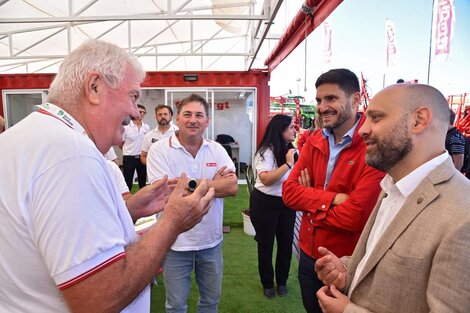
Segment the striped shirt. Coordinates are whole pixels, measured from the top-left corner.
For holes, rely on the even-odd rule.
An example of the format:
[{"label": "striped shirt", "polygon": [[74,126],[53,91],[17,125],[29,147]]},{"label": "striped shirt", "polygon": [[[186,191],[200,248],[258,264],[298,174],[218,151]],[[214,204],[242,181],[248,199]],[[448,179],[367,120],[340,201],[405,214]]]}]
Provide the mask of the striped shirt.
[{"label": "striped shirt", "polygon": [[447,151],[448,151],[450,155],[464,154],[465,152],[465,139],[463,134],[454,127],[450,129],[449,129],[446,136],[445,143],[445,147]]}]

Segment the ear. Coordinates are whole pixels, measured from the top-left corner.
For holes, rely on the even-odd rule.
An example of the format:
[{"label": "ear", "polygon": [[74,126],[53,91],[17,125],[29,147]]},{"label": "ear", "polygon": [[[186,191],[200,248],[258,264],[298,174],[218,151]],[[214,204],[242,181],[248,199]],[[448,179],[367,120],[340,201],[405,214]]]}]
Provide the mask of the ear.
[{"label": "ear", "polygon": [[99,104],[100,100],[100,93],[101,89],[100,82],[100,75],[97,73],[90,73],[86,78],[84,83],[85,95],[88,101],[92,104]]},{"label": "ear", "polygon": [[351,103],[353,108],[357,109],[359,106],[361,102],[361,96],[359,92],[354,92],[350,97]]},{"label": "ear", "polygon": [[419,107],[419,108],[415,110],[412,114],[411,121],[412,123],[411,128],[411,132],[414,134],[420,133],[424,131],[424,130],[428,128],[432,120],[432,111],[427,107]]}]

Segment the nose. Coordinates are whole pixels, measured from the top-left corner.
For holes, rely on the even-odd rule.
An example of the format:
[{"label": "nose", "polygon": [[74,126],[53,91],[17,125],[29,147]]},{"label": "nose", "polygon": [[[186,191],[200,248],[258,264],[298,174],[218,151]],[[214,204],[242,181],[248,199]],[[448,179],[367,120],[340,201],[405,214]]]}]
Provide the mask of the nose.
[{"label": "nose", "polygon": [[363,125],[359,128],[358,133],[362,138],[366,138],[370,132],[370,123],[368,118],[367,117]]},{"label": "nose", "polygon": [[189,123],[193,124],[197,123],[197,119],[195,114],[191,114],[188,121],[189,121]]},{"label": "nose", "polygon": [[141,117],[136,103],[133,103],[131,109],[131,111],[130,116],[135,119],[137,119]]}]

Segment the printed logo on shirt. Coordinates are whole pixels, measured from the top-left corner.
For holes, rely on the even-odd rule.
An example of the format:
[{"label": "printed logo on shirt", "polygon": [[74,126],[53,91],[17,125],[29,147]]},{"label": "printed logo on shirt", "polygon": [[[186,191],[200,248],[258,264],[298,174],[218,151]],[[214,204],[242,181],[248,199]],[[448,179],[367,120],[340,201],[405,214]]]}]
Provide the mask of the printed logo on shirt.
[{"label": "printed logo on shirt", "polygon": [[217,165],[217,163],[215,162],[210,162],[205,164],[207,165],[205,166],[210,167],[216,167]]},{"label": "printed logo on shirt", "polygon": [[70,124],[74,124],[73,123],[69,116],[67,115],[63,115],[62,118]]},{"label": "printed logo on shirt", "polygon": [[154,143],[158,141],[158,139],[152,138],[151,143]]}]

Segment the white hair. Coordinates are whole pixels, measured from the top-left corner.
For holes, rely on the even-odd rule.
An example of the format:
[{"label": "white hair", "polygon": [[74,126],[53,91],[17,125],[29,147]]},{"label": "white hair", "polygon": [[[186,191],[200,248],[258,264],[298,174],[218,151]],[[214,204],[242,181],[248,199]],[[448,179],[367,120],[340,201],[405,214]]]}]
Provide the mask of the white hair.
[{"label": "white hair", "polygon": [[47,102],[50,102],[65,105],[72,105],[76,103],[83,94],[85,79],[90,72],[98,72],[111,88],[118,88],[124,79],[127,66],[131,66],[135,71],[137,77],[141,83],[145,77],[145,72],[139,62],[130,54],[126,51],[115,45],[107,42],[92,39],[86,41],[68,55],[63,61],[58,72],[50,86]]}]

